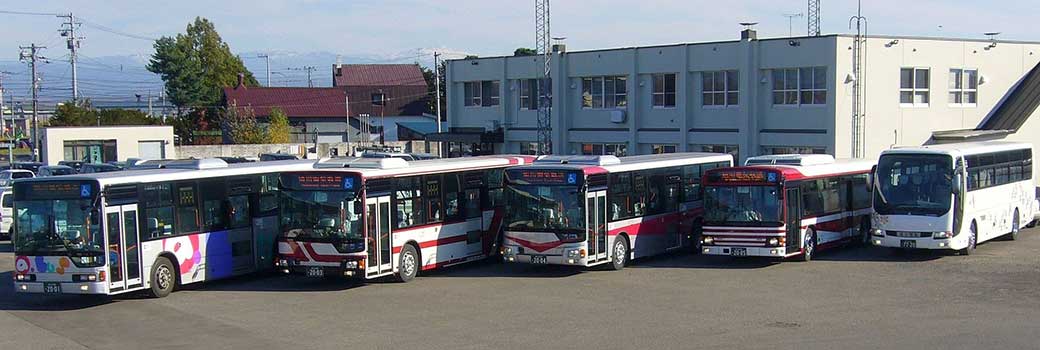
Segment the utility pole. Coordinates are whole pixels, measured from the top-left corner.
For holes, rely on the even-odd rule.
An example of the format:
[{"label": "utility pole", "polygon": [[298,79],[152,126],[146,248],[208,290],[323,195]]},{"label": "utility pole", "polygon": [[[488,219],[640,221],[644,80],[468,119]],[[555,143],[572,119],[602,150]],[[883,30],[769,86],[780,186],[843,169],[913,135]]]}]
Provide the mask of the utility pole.
[{"label": "utility pole", "polygon": [[20,60],[28,62],[31,70],[32,88],[32,136],[33,142],[32,146],[34,161],[39,161],[40,157],[39,153],[38,114],[39,105],[38,104],[39,79],[37,75],[37,61],[42,61],[46,62],[46,58],[38,55],[38,51],[46,48],[42,46],[38,46],[33,42],[29,47],[21,46]]},{"label": "utility pole", "polygon": [[313,87],[313,83],[311,77],[312,73],[316,68],[312,66],[304,66],[306,67],[294,68],[288,68],[288,70],[302,71],[306,71],[307,73],[308,87]]},{"label": "utility pole", "polygon": [[6,132],[4,114],[4,107],[3,92],[4,94],[3,85],[3,74],[9,74],[9,72],[4,71],[0,71],[0,135],[6,136]]},{"label": "utility pole", "polygon": [[266,71],[267,77],[266,81],[267,87],[271,87],[271,79],[270,60],[270,56],[267,54],[258,54],[257,57],[260,58],[264,58],[266,61]]},{"label": "utility pole", "polygon": [[440,73],[440,69],[439,58],[440,54],[438,52],[434,52],[434,61],[435,65],[434,69],[435,75],[435,92],[436,96],[435,101],[436,105],[435,108],[437,120],[436,119],[438,133],[442,132],[441,121],[441,96]]},{"label": "utility pole", "polygon": [[83,23],[76,22],[73,14],[71,12],[65,15],[58,15],[57,17],[65,18],[67,21],[62,23],[62,28],[58,30],[62,37],[66,37],[67,47],[70,51],[73,102],[78,103],[79,92],[78,91],[77,58],[77,52],[80,45],[80,40],[85,38],[76,36],[76,29]]}]

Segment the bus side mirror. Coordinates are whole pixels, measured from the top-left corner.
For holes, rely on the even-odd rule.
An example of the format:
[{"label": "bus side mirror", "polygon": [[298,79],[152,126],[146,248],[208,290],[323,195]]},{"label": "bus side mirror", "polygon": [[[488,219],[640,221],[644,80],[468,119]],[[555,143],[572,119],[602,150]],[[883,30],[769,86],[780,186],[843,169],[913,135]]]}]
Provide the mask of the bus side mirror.
[{"label": "bus side mirror", "polygon": [[954,175],[953,180],[952,188],[951,188],[953,193],[958,193],[962,187],[963,180],[963,176],[959,173]]},{"label": "bus side mirror", "polygon": [[353,212],[357,215],[359,215],[362,211],[364,207],[364,204],[359,200],[353,202]]}]

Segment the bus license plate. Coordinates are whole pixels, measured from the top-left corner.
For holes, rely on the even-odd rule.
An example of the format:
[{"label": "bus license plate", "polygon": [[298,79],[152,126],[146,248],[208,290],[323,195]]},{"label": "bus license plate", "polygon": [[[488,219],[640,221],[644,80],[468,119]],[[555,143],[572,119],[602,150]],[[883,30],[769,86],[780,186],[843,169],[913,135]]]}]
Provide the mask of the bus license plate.
[{"label": "bus license plate", "polygon": [[747,252],[746,248],[731,248],[730,255],[733,256],[747,256]]},{"label": "bus license plate", "polygon": [[903,248],[916,248],[916,241],[914,240],[901,240],[900,243],[900,247]]},{"label": "bus license plate", "polygon": [[541,255],[532,255],[531,258],[531,263],[534,264],[547,264],[547,256]]},{"label": "bus license plate", "polygon": [[44,283],[44,293],[49,294],[59,294],[62,292],[60,283]]},{"label": "bus license plate", "polygon": [[307,269],[306,275],[309,277],[323,277],[324,275],[324,269],[320,267],[311,267]]}]

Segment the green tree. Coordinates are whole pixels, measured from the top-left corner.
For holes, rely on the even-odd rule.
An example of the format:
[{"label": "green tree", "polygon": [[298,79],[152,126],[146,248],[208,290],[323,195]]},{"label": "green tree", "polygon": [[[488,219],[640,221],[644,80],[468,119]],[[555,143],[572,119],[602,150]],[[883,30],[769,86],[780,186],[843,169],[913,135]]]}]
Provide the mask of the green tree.
[{"label": "green tree", "polygon": [[514,56],[532,56],[537,55],[537,51],[534,49],[520,47],[522,48],[517,48],[514,52]]},{"label": "green tree", "polygon": [[259,144],[268,143],[268,134],[264,127],[256,122],[255,114],[251,107],[247,107],[239,108],[235,105],[230,105],[223,113],[221,119],[221,125],[228,140],[236,144]]},{"label": "green tree", "polygon": [[58,106],[55,112],[55,115],[50,118],[49,123],[52,126],[97,126],[99,123],[104,126],[125,125],[155,125],[161,123],[158,119],[154,118],[143,112],[135,110],[121,109],[109,109],[101,110],[93,107],[89,99],[77,104],[70,102],[65,103]]},{"label": "green tree", "polygon": [[290,143],[290,129],[289,120],[285,112],[280,108],[275,107],[271,109],[269,120],[269,124],[267,128],[268,140],[269,143]]},{"label": "green tree", "polygon": [[[436,75],[434,71],[427,67],[420,67],[427,85],[427,113],[431,115],[436,115]],[[442,119],[446,116],[447,111],[446,84],[445,75],[446,77],[446,61],[441,61],[439,66],[440,80],[441,92],[440,90]]]},{"label": "green tree", "polygon": [[176,106],[179,116],[188,115],[189,120],[185,122],[173,122],[178,135],[187,142],[191,142],[193,131],[203,130],[205,125],[213,125],[219,115],[217,105],[222,101],[222,88],[237,85],[239,73],[243,75],[243,84],[247,86],[260,86],[251,72],[246,69],[241,59],[231,53],[229,45],[222,40],[213,23],[204,18],[198,17],[193,22],[188,24],[185,32],[174,37],[162,37],[153,44],[155,52],[146,68],[150,71],[160,75],[163,80],[169,100]]}]

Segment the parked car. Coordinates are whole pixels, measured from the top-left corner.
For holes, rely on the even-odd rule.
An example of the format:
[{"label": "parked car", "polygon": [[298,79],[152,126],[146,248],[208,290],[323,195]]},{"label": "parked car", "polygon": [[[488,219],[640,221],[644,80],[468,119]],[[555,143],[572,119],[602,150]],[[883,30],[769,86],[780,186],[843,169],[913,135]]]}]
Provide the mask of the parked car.
[{"label": "parked car", "polygon": [[15,162],[11,164],[11,169],[15,169],[28,170],[34,173],[34,174],[38,173],[38,168],[45,164],[38,162]]},{"label": "parked car", "polygon": [[290,160],[296,160],[301,159],[297,156],[292,154],[280,153],[269,153],[265,154],[261,154],[258,159],[263,162],[264,161]]},{"label": "parked car", "polygon": [[412,161],[416,160],[413,156],[405,153],[376,152],[372,151],[366,151],[361,154],[361,158],[398,158],[403,159],[407,161]]},{"label": "parked car", "polygon": [[94,173],[111,172],[124,170],[122,168],[116,165],[105,163],[88,163],[82,165],[79,171],[82,174]]},{"label": "parked car", "polygon": [[6,239],[10,241],[12,232],[11,230],[13,219],[13,193],[10,189],[0,192],[0,240]]},{"label": "parked car", "polygon": [[70,166],[62,165],[54,165],[52,166],[41,166],[37,174],[38,177],[59,176],[76,174],[76,170]]},{"label": "parked car", "polygon": [[25,178],[31,178],[35,177],[35,173],[31,171],[22,169],[12,169],[0,171],[0,187],[6,187],[10,186],[12,181],[16,179]]},{"label": "parked car", "polygon": [[79,172],[82,165],[87,163],[83,161],[67,161],[63,160],[58,162],[58,165],[65,165],[71,167],[76,170],[77,174]]}]

